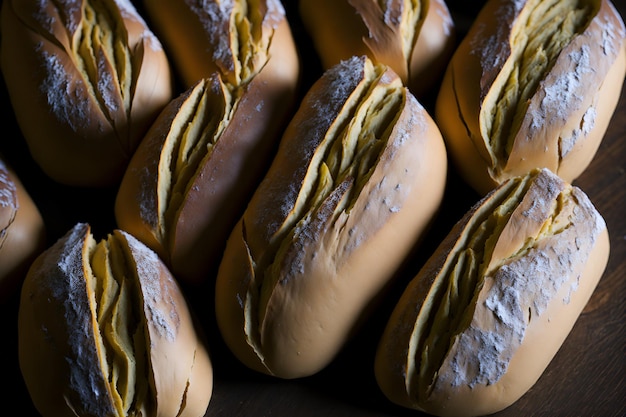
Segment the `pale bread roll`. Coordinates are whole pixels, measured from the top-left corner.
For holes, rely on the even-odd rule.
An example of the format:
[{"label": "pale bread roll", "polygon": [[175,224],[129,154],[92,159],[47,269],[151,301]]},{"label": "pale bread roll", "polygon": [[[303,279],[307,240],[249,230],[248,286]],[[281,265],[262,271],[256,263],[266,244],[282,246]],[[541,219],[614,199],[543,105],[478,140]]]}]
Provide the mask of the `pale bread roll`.
[{"label": "pale bread roll", "polygon": [[622,19],[609,0],[539,0],[517,1],[489,0],[479,14],[451,60],[437,98],[435,117],[447,144],[452,162],[466,181],[481,194],[485,194],[507,178],[523,175],[535,168],[547,168],[569,182],[577,178],[586,168],[594,156],[616,107],[626,73],[626,33]]},{"label": "pale bread roll", "polygon": [[297,378],[314,374],[329,364],[355,332],[435,215],[441,202],[446,180],[447,161],[443,141],[434,122],[393,71],[382,65],[375,65],[365,57],[354,57],[330,69],[312,86],[285,132],[272,165],[229,238],[217,278],[216,289],[216,318],[224,340],[239,360],[251,369],[283,378]]},{"label": "pale bread roll", "polygon": [[33,158],[48,176],[61,183],[74,186],[110,186],[118,183],[134,150],[157,114],[172,97],[172,81],[168,62],[160,43],[128,0],[93,0],[56,2],[49,0],[9,0],[2,2],[0,63],[16,118]]},{"label": "pale bread roll", "polygon": [[44,416],[63,417],[93,415],[145,415],[201,417],[205,414],[212,394],[213,380],[212,364],[206,348],[197,331],[185,298],[170,272],[154,252],[126,232],[117,230],[97,243],[88,224],[78,223],[64,236],[39,256],[31,266],[23,286],[18,318],[19,365],[34,406]]},{"label": "pale bread roll", "polygon": [[375,373],[380,388],[390,400],[405,407],[440,416],[473,416],[491,414],[508,407],[530,389],[544,371],[566,338],[600,280],[609,258],[609,238],[605,222],[583,191],[566,183],[548,170],[535,170],[526,176],[507,180],[473,207],[456,225],[401,295],[381,338],[375,361]]},{"label": "pale bread roll", "polygon": [[[154,12],[165,13],[172,20],[158,21],[166,38],[180,46],[181,54],[191,61],[179,61],[180,66],[194,73],[187,78],[192,85],[164,109],[143,140],[129,165],[119,189],[115,205],[115,214],[119,227],[135,235],[159,254],[177,278],[195,286],[212,278],[219,264],[226,240],[272,160],[283,129],[293,111],[299,73],[298,57],[284,12],[275,0],[250,4],[250,18],[243,24],[239,2],[230,3],[206,2],[201,9],[186,2],[171,1],[151,3]],[[249,40],[245,47],[235,43],[232,38]],[[212,61],[217,49],[221,51],[218,60]],[[218,20],[206,22],[207,15]],[[209,33],[194,30],[214,30]],[[212,65],[203,65],[210,60]]]},{"label": "pale bread roll", "polygon": [[[185,0],[145,0],[143,4],[156,33],[163,42],[185,88],[190,88],[202,79],[210,77],[215,73],[220,73],[224,81],[232,85],[242,85],[263,71],[271,88],[280,89],[292,89],[299,76],[299,65],[296,48],[284,7],[280,0],[262,0],[258,1],[238,0],[229,1],[211,0],[200,2],[192,2]],[[268,62],[272,64],[269,68],[263,68]]]}]

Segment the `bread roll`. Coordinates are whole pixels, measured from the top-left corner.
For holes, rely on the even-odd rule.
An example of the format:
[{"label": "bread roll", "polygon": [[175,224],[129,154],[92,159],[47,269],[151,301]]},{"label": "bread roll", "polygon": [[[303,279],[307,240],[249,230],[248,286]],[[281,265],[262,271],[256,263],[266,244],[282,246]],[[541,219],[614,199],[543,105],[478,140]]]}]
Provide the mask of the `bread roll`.
[{"label": "bread roll", "polygon": [[470,210],[457,224],[402,294],[384,330],[376,356],[375,371],[378,384],[386,396],[395,403],[439,416],[474,416],[494,413],[511,405],[535,383],[563,343],[594,290],[606,266],[609,253],[609,237],[604,220],[581,190],[566,183],[546,169],[532,171],[528,176],[508,179]]},{"label": "bread roll", "polygon": [[0,157],[0,302],[5,301],[18,289],[31,263],[39,253],[45,249],[46,241],[46,229],[40,212],[25,187],[12,169]]},{"label": "bread roll", "polygon": [[381,293],[434,216],[440,204],[445,184],[447,162],[443,140],[432,119],[391,70],[382,65],[375,65],[365,57],[354,57],[328,70],[310,89],[283,136],[276,158],[229,238],[217,277],[216,290],[216,316],[218,325],[226,343],[241,362],[252,369],[282,378],[295,378],[312,375],[330,363],[365,317],[371,304]]},{"label": "bread roll", "polygon": [[354,55],[366,55],[376,62],[388,65],[396,72],[413,93],[419,97],[435,89],[454,49],[455,43],[455,28],[449,10],[443,0],[423,0],[410,2],[403,0],[382,1],[370,0],[300,0],[300,15],[324,67],[328,68]]},{"label": "bread roll", "polygon": [[105,239],[96,242],[87,224],[79,223],[52,246],[40,255],[30,268],[23,287],[18,319],[19,362],[23,377],[34,404],[42,416],[67,417],[94,415],[127,416],[133,415],[156,416],[204,416],[212,393],[213,376],[210,358],[196,331],[186,301],[171,274],[155,253],[126,232],[116,230]]},{"label": "bread roll", "polygon": [[488,0],[450,62],[437,99],[435,116],[447,144],[452,161],[461,174],[474,189],[484,194],[508,178],[525,174],[534,168],[547,168],[570,183],[584,171],[592,159],[604,135],[617,103],[626,72],[626,48],[624,23],[609,0],[538,0],[518,1]]},{"label": "bread roll", "polygon": [[128,0],[77,0],[60,2],[48,0],[9,0],[2,3],[0,63],[16,118],[33,157],[47,175],[56,181],[68,185],[89,187],[114,185],[119,181],[135,148],[158,113],[172,97],[172,82],[168,62],[161,45]]},{"label": "bread roll", "polygon": [[[231,1],[209,0],[201,2],[192,2],[185,0],[143,0],[144,7],[158,35],[162,39],[185,88],[190,88],[202,79],[210,76],[215,73],[220,73],[225,83],[235,86],[245,84],[262,72],[268,82],[275,90],[292,89],[299,74],[297,51],[281,0],[237,0]],[[269,68],[263,68],[269,63]]]},{"label": "bread roll", "polygon": [[[221,19],[215,27],[233,31],[201,36],[204,41],[214,41],[213,47],[198,45],[198,63],[183,67],[208,70],[200,67],[205,51],[221,48],[234,37],[250,40],[249,46],[221,51],[223,60],[211,75],[200,79],[182,95],[171,102],[158,118],[138,148],[121,183],[116,200],[115,215],[120,228],[133,234],[161,255],[177,278],[193,285],[201,284],[216,272],[228,235],[241,215],[251,195],[268,168],[285,125],[292,110],[298,76],[298,58],[284,15],[276,2],[271,0],[272,7],[256,4],[256,9],[249,10],[250,20],[245,20],[240,14],[243,3],[204,2],[204,12],[195,19],[200,21],[208,16]],[[173,33],[192,39],[200,35],[182,26],[192,18],[186,17],[182,20],[171,19],[170,25],[180,24]],[[179,3],[178,13],[202,12],[186,2],[157,2],[165,10]],[[180,39],[183,51],[187,44]],[[253,35],[264,33],[258,40]]]}]

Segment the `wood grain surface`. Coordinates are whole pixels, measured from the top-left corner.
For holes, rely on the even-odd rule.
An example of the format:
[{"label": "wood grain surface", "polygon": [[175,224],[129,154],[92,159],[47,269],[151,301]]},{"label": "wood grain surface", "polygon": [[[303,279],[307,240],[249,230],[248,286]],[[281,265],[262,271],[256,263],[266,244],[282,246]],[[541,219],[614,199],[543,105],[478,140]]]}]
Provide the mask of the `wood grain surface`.
[{"label": "wood grain surface", "polygon": [[[597,288],[569,336],[538,382],[518,401],[496,416],[626,416],[626,308],[626,88],[622,88],[621,98],[606,135],[591,165],[574,183],[586,193],[606,220],[611,238],[611,253],[608,266]],[[297,380],[279,380],[250,371],[238,362],[223,345],[212,317],[212,293],[197,291],[188,294],[193,307],[204,324],[215,369],[214,392],[206,416],[294,416],[299,417],[390,416],[419,416],[423,414],[393,405],[379,391],[373,375],[373,362],[376,345],[390,311],[403,288],[454,223],[477,201],[478,197],[451,170],[443,206],[435,224],[370,320],[329,367],[314,376]],[[0,153],[15,170],[40,208],[48,229],[50,243],[54,242],[79,221],[89,222],[100,239],[114,229],[113,204],[116,188],[94,190],[65,187],[50,181],[31,160],[10,108],[3,81],[0,96],[3,105]],[[6,411],[10,405],[21,411],[13,415],[37,416],[26,391],[17,364],[17,296],[0,306],[0,317],[5,329],[0,339],[0,367],[5,388],[1,390],[0,399]],[[303,92],[322,72],[298,16],[296,2],[288,0],[285,4],[302,55],[304,72]],[[472,20],[481,2],[448,1],[461,37]],[[622,16],[626,16],[626,1],[616,0],[615,4]],[[425,99],[426,109],[432,109],[432,100]]]}]

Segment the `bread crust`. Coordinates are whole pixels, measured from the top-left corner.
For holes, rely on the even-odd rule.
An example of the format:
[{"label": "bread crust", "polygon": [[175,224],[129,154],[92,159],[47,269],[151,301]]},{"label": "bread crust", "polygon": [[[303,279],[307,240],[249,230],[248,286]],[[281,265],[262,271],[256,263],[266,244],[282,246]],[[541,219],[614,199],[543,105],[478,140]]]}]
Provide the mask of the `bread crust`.
[{"label": "bread crust", "polygon": [[[585,194],[545,169],[530,174],[530,185],[511,210],[511,214],[496,239],[485,275],[480,275],[471,303],[462,311],[449,314],[464,317],[461,325],[451,333],[450,339],[441,363],[434,363],[432,385],[426,387],[418,375],[424,364],[423,347],[427,325],[433,318],[441,292],[450,284],[447,276],[458,260],[457,255],[467,247],[473,229],[492,212],[515,178],[510,179],[482,199],[456,224],[429,260],[405,289],[390,317],[379,344],[375,364],[376,378],[381,389],[390,400],[403,406],[442,416],[470,416],[491,414],[506,408],[528,391],[544,371],[566,338],[601,278],[609,257],[609,239],[605,223]],[[567,210],[569,223],[556,233],[547,233],[549,223],[556,225],[559,217],[555,210]],[[569,195],[574,203],[570,207],[563,203],[563,195]],[[463,274],[460,279],[466,281],[470,278]],[[525,248],[529,239],[534,243]]]},{"label": "bread crust", "polygon": [[46,246],[46,229],[41,213],[15,172],[0,158],[0,302],[3,302],[17,292],[30,265],[35,258]]},{"label": "bread crust", "polygon": [[[64,2],[65,8],[59,8],[59,2],[19,0],[2,2],[2,42],[0,55],[2,70],[16,118],[33,157],[47,175],[59,183],[75,186],[109,186],[118,183],[134,150],[157,114],[172,97],[172,81],[168,62],[160,43],[150,31],[130,2],[121,0],[107,1],[87,0]],[[110,25],[122,25],[110,31],[110,36],[123,45],[128,54],[122,67],[115,67],[115,62],[124,60],[119,56],[111,57],[105,40],[101,45],[97,35],[80,32],[99,24],[87,20],[83,10],[96,4],[99,11],[94,13],[94,19],[107,15]],[[94,68],[89,68],[89,59],[82,55],[88,46],[80,43],[82,39],[89,39]],[[100,25],[102,32],[107,33],[107,27]]]},{"label": "bread crust", "polygon": [[[132,299],[130,309],[123,309],[126,301],[120,294],[112,294],[119,312],[116,321],[108,324],[102,322],[108,295],[99,290],[109,284],[102,275],[96,277],[95,242],[88,225],[79,223],[35,260],[28,273],[23,287],[18,319],[19,362],[26,386],[37,409],[43,416],[120,415],[109,379],[117,362],[110,357],[119,357],[122,363],[125,354],[105,348],[101,341],[110,337],[109,332],[120,333],[126,322],[140,329],[134,335],[134,349],[146,349],[132,354],[136,369],[144,369],[140,364],[145,361],[145,374],[127,376],[124,372],[115,374],[121,381],[117,390],[125,390],[124,377],[128,379],[137,399],[130,411],[141,411],[149,415],[172,415],[199,416],[205,414],[212,392],[212,365],[205,346],[198,336],[184,297],[171,274],[155,253],[126,232],[115,230],[109,240],[110,248],[114,241],[125,254],[126,282],[117,277]],[[112,274],[116,276],[116,265],[111,262]]]},{"label": "bread crust", "polygon": [[[537,29],[530,29],[524,34],[526,17],[540,2],[507,2],[499,0],[491,0],[486,3],[450,61],[436,103],[435,117],[446,141],[453,163],[467,182],[476,190],[483,195],[508,178],[525,174],[535,168],[548,168],[570,183],[586,169],[595,154],[615,109],[626,73],[626,34],[623,21],[609,0],[588,1],[589,10],[586,20],[550,61],[546,70],[530,70],[542,75],[529,96],[504,108],[519,108],[513,119],[503,122],[504,129],[511,129],[510,134],[500,138],[490,131],[496,109],[508,92],[509,85],[522,84],[522,74],[516,82],[507,81],[516,63],[523,63],[519,55],[535,52],[521,50],[524,39],[538,33],[547,36],[558,36],[553,32],[542,32]],[[495,146],[510,148],[505,151],[495,150]]]},{"label": "bread crust", "polygon": [[[264,18],[262,30],[273,32],[267,53],[268,60],[249,79],[237,81],[232,71],[225,73],[219,67],[212,73],[200,65],[206,57],[198,51],[195,55],[196,62],[181,65],[186,68],[196,68],[189,80],[202,75],[207,77],[198,80],[185,92],[169,104],[154,123],[132,159],[118,191],[115,207],[116,219],[120,227],[136,235],[164,259],[176,277],[189,284],[197,285],[205,282],[213,276],[221,259],[226,240],[268,167],[275,152],[280,135],[291,114],[298,81],[298,58],[286,18],[272,9],[274,15]],[[212,150],[205,155],[186,185],[173,218],[167,221],[158,218],[166,204],[173,204],[161,185],[171,175],[168,161],[176,158],[167,142],[180,128],[176,120],[184,112],[199,88],[210,90],[205,97],[218,109],[225,102],[233,107],[227,110],[222,123],[207,134],[214,135]],[[178,27],[177,36],[195,38],[194,31],[185,32]],[[176,29],[175,21],[168,23],[169,30]],[[198,150],[199,156],[207,150]],[[210,38],[205,34],[203,43]],[[213,50],[204,45],[203,50]],[[170,6],[177,2],[165,2]]]},{"label": "bread crust", "polygon": [[[310,173],[317,172],[327,135],[354,120],[345,115],[346,109],[358,105],[371,62],[365,57],[354,57],[329,70],[313,85],[287,129],[271,167],[230,236],[218,274],[216,286],[216,317],[221,332],[228,346],[245,365],[255,370],[283,378],[296,378],[314,374],[330,363],[367,314],[368,306],[382,291],[437,212],[443,194],[447,164],[442,139],[431,118],[407,89],[401,88],[404,100],[389,128],[389,137],[377,156],[369,177],[361,183],[348,177],[337,181],[314,209],[308,210],[315,186],[310,183]],[[402,85],[397,76],[389,68],[380,77],[378,85]],[[305,216],[293,224],[293,216]]]},{"label": "bread crust", "polygon": [[[189,88],[202,79],[210,77],[215,73],[220,73],[225,81],[233,85],[241,84],[241,74],[245,72],[238,62],[240,51],[234,41],[239,35],[234,33],[231,26],[238,17],[233,16],[239,13],[237,6],[241,5],[246,18],[252,20],[259,19],[256,37],[255,41],[261,44],[271,44],[269,51],[249,51],[257,56],[250,64],[253,73],[260,73],[269,54],[269,63],[282,63],[262,70],[269,78],[268,83],[278,89],[293,86],[299,75],[299,63],[295,45],[283,6],[279,0],[264,0],[256,2],[250,2],[246,0],[236,0],[232,2],[223,2],[212,0],[196,5],[186,0],[149,0],[144,2],[144,7],[157,33],[164,43],[185,88]],[[239,37],[238,42],[245,42]]]},{"label": "bread crust", "polygon": [[[438,0],[424,0],[419,2],[421,9],[416,23],[400,22],[400,15],[407,2],[399,1],[386,2],[387,10],[382,10],[378,1],[334,0],[300,0],[299,5],[301,18],[312,40],[324,68],[328,69],[351,56],[367,55],[373,61],[388,65],[395,71],[414,94],[419,98],[434,90],[440,81],[441,76],[454,50],[456,33],[450,13],[444,1]],[[405,41],[410,43],[409,51],[403,51]]]}]

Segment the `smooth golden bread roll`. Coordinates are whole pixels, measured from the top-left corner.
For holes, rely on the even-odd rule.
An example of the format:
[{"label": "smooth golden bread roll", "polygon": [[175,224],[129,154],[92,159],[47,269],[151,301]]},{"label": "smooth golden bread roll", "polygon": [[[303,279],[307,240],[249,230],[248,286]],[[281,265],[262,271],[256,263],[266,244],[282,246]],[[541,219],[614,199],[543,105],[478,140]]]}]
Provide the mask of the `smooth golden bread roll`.
[{"label": "smooth golden bread roll", "polygon": [[46,228],[41,213],[15,172],[0,157],[0,302],[9,298],[19,287],[31,263],[45,248],[46,242]]},{"label": "smooth golden bread roll", "polygon": [[626,40],[624,22],[609,0],[539,0],[517,1],[489,0],[479,14],[451,60],[437,98],[435,117],[447,144],[451,160],[468,183],[482,195],[510,177],[524,175],[534,168],[547,168],[570,183],[585,170],[596,152],[617,104],[626,73]]},{"label": "smooth golden bread roll", "polygon": [[299,0],[300,16],[320,58],[323,66],[327,69],[354,55],[366,55],[375,62],[386,64],[392,68],[415,95],[419,97],[435,89],[455,47],[456,30],[448,8],[443,0],[394,0],[388,1],[366,0]]},{"label": "smooth golden bread roll", "polygon": [[74,186],[110,186],[118,183],[135,148],[159,112],[172,97],[172,79],[167,59],[161,45],[128,0],[78,0],[59,2],[48,0],[9,0],[2,3],[0,64],[17,120],[33,157],[47,175],[61,183]]},{"label": "smooth golden bread roll", "polygon": [[362,56],[347,60],[326,71],[311,87],[284,133],[275,159],[229,238],[217,277],[215,298],[217,323],[225,342],[240,361],[253,370],[283,378],[296,378],[312,375],[330,363],[350,338],[434,217],[440,205],[446,181],[447,162],[443,140],[434,122],[393,71]]},{"label": "smooth golden bread roll", "polygon": [[425,265],[407,286],[390,317],[376,353],[375,372],[379,386],[390,400],[403,406],[442,416],[471,416],[491,414],[507,407],[519,398],[536,382],[563,343],[593,292],[607,264],[609,253],[609,239],[605,222],[583,191],[568,184],[546,169],[533,171],[526,176],[509,179],[481,200],[458,222]]},{"label": "smooth golden bread roll", "polygon": [[[258,3],[249,4],[250,21],[240,15],[245,2],[206,2],[200,20],[208,15],[222,19],[212,35],[204,34],[203,42],[213,41],[214,46],[197,45],[198,63],[182,66],[207,71],[202,65],[207,50],[223,48],[225,43],[232,47],[220,55],[222,61],[216,61],[213,72],[198,80],[185,92],[169,104],[155,122],[138,148],[120,185],[115,206],[115,217],[120,228],[133,234],[161,255],[177,278],[193,285],[205,282],[216,271],[228,236],[245,208],[247,202],[269,166],[282,132],[293,110],[299,71],[298,57],[284,15],[277,2],[270,0],[271,7]],[[156,2],[153,7],[163,12],[178,3],[178,13],[202,13],[187,2],[169,2]],[[182,27],[190,18],[186,18],[170,29],[180,37],[194,39],[201,35]],[[250,42],[239,49],[231,37],[246,39]],[[181,40],[181,51],[190,46]],[[167,24],[175,25],[177,20],[173,19]]]},{"label": "smooth golden bread roll", "polygon": [[181,78],[184,86],[190,88],[202,79],[208,77],[217,72],[221,74],[224,81],[232,86],[245,84],[260,73],[264,74],[266,81],[277,89],[292,89],[299,75],[299,64],[295,44],[283,5],[279,0],[209,0],[201,2],[192,2],[185,0],[143,0],[144,7],[156,32],[166,47],[173,64]]},{"label": "smooth golden bread roll", "polygon": [[197,332],[185,299],[172,275],[154,252],[126,232],[117,230],[97,243],[88,224],[78,223],[52,246],[42,253],[31,266],[22,289],[18,318],[19,365],[34,406],[43,416],[68,417],[93,415],[122,416],[187,416],[200,417],[205,414],[212,394],[213,372],[210,357]]}]

